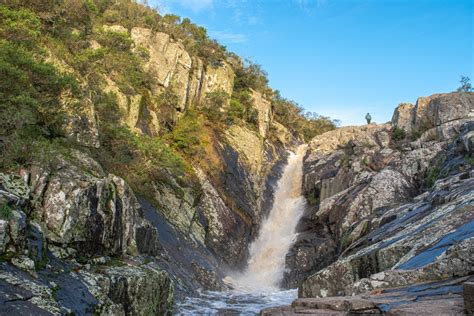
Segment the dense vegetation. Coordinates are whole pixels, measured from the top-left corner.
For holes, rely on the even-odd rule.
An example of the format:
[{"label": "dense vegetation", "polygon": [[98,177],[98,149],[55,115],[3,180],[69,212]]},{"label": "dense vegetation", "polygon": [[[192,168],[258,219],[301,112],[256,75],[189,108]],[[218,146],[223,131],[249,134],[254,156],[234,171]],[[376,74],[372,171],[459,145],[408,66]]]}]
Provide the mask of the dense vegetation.
[{"label": "dense vegetation", "polygon": [[[175,15],[162,16],[149,7],[129,0],[21,0],[1,0],[0,5],[0,76],[9,80],[0,80],[0,169],[14,169],[41,159],[52,163],[51,157],[65,156],[80,145],[67,138],[64,132],[69,107],[81,108],[85,102],[92,102],[97,112],[101,148],[89,150],[104,167],[127,179],[136,188],[143,188],[152,181],[162,181],[170,174],[179,181],[188,181],[193,170],[188,163],[209,159],[206,150],[213,136],[230,124],[243,124],[253,129],[257,128],[258,114],[253,105],[252,90],[260,92],[272,102],[274,118],[305,140],[335,127],[335,121],[310,113],[305,113],[301,106],[282,97],[268,86],[267,74],[258,65],[241,59],[207,36],[205,29]],[[204,100],[206,107],[188,111],[177,120],[176,106],[178,98],[171,88],[158,96],[151,95],[150,89],[154,79],[141,67],[149,57],[145,50],[133,49],[133,42],[127,33],[103,31],[103,24],[119,24],[129,29],[135,26],[141,26],[164,32],[181,41],[189,53],[200,58],[206,64],[217,64],[226,59],[231,64],[236,74],[233,95],[220,92],[209,93]],[[105,74],[110,77],[127,96],[141,95],[141,103],[157,109],[161,125],[159,135],[139,135],[120,122],[121,113],[116,94],[101,90]],[[218,110],[229,101],[229,111]],[[91,42],[99,43],[100,48],[91,48]]]}]

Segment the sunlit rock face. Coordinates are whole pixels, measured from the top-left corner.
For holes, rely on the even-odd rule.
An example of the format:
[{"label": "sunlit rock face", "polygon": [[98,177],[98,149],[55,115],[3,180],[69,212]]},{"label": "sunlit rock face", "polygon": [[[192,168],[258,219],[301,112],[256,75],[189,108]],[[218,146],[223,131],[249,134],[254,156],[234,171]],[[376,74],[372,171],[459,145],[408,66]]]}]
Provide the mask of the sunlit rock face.
[{"label": "sunlit rock face", "polygon": [[453,128],[474,117],[474,94],[469,92],[459,93],[458,92],[445,94],[437,94],[427,97],[419,97],[415,106],[406,103],[399,105],[395,110],[392,119],[393,126],[404,129],[408,132],[416,131],[421,134],[432,128],[437,127],[441,129]]},{"label": "sunlit rock face", "polygon": [[[305,162],[304,189],[311,205],[300,223],[300,236],[287,257],[288,272],[285,278],[286,286],[300,285],[300,293],[302,297],[348,295],[373,289],[405,285],[448,277],[451,272],[446,270],[446,260],[453,260],[460,263],[455,267],[457,275],[466,275],[472,272],[466,256],[472,247],[473,196],[474,190],[472,157],[472,137],[474,128],[472,114],[474,93],[452,93],[436,95],[419,99],[416,106],[402,105],[395,110],[393,126],[405,129],[406,134],[404,139],[394,137],[395,130],[390,125],[347,127],[318,136],[311,142]],[[416,269],[417,278],[404,270]],[[427,122],[431,125],[420,132],[421,125]],[[452,247],[460,241],[463,245],[460,249]]]},{"label": "sunlit rock face", "polygon": [[[124,180],[112,174],[106,174],[94,160],[80,152],[75,152],[76,165],[67,159],[62,159],[55,169],[45,170],[36,167],[31,169],[29,176],[34,200],[37,205],[33,214],[44,223],[44,233],[48,241],[64,247],[71,247],[83,255],[107,254],[111,255],[134,254],[138,253],[136,234],[138,229],[143,230],[149,230],[148,246],[151,252],[155,252],[158,247],[157,232],[141,219],[139,205],[133,192]],[[89,170],[88,174],[83,172],[84,168]]]},{"label": "sunlit rock face", "polygon": [[165,88],[172,88],[174,93],[178,94],[178,111],[183,112],[187,105],[191,105],[200,101],[209,93],[221,91],[226,93],[230,96],[233,90],[234,77],[234,73],[231,66],[223,60],[219,65],[205,65],[199,58],[191,57],[185,48],[183,44],[170,38],[170,35],[162,32],[155,32],[147,28],[133,27],[130,33],[133,40],[136,46],[135,50],[144,49],[149,53],[148,61],[145,65],[145,70],[156,80],[156,84],[153,89],[155,94],[160,94]]}]

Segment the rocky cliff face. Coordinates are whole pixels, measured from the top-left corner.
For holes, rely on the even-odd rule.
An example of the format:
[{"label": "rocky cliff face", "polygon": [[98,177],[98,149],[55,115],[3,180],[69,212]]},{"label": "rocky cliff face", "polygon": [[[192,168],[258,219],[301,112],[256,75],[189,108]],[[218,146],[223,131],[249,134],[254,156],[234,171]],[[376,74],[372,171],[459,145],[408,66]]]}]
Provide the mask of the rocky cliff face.
[{"label": "rocky cliff face", "polygon": [[[395,109],[392,124],[342,128],[320,135],[311,141],[305,161],[304,191],[311,205],[300,225],[298,239],[287,257],[286,287],[299,286],[299,297],[319,297],[353,295],[384,288],[407,286],[423,282],[443,280],[455,276],[460,277],[472,274],[473,229],[474,217],[474,190],[472,153],[474,93],[452,93],[435,95],[419,99],[416,106],[404,104]],[[397,129],[404,129],[403,137]]]},{"label": "rocky cliff face", "polygon": [[[96,150],[102,148],[97,99],[86,78],[82,78],[83,99],[64,92],[60,103],[66,110],[64,135],[79,146],[58,155],[52,164],[39,159],[29,166],[0,174],[0,253],[1,259],[0,284],[2,305],[0,313],[15,311],[39,314],[95,313],[103,315],[145,315],[169,313],[173,307],[174,296],[198,289],[223,289],[222,270],[228,266],[237,267],[245,262],[249,242],[254,238],[261,220],[271,204],[272,193],[287,155],[286,150],[298,142],[287,128],[273,119],[271,102],[259,91],[251,91],[252,110],[256,113],[255,127],[243,122],[231,125],[224,133],[214,135],[206,144],[209,161],[205,163],[194,161],[191,166],[195,181],[182,181],[163,169],[162,180],[147,184],[151,188],[146,197],[137,195],[127,182],[99,163]],[[145,60],[140,70],[150,78],[150,89],[132,89],[118,80],[114,73],[96,73],[98,90],[113,99],[117,106],[117,113],[105,113],[117,117],[116,125],[125,127],[134,134],[158,138],[169,126],[163,126],[160,96],[170,92],[177,97],[170,115],[175,125],[188,111],[205,106],[204,100],[211,94],[224,94],[226,99],[217,112],[227,112],[234,87],[234,71],[229,62],[207,63],[188,52],[183,44],[166,33],[154,31],[148,28],[105,24],[93,31],[114,38],[130,38],[133,54]],[[49,62],[67,73],[79,76],[71,65],[49,50]],[[90,40],[90,54],[99,54],[104,49],[96,40]]]}]

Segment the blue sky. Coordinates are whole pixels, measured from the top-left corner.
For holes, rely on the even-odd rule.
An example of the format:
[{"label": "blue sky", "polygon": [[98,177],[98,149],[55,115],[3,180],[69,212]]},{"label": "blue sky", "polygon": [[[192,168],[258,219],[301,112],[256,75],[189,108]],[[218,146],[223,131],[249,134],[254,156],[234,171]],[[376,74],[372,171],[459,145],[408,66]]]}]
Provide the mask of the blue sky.
[{"label": "blue sky", "polygon": [[473,42],[474,32],[473,1],[447,0],[443,1],[391,0],[361,0],[357,1],[315,0],[148,0],[150,5],[156,7],[163,13],[172,13],[189,18],[197,24],[206,27],[210,36],[216,39],[230,50],[261,65],[268,73],[272,88],[280,90],[282,95],[299,103],[306,109],[341,120],[343,125],[364,123],[365,112],[370,112],[375,121],[380,123],[390,120],[394,107],[401,102],[415,102],[418,96],[426,96],[434,93],[451,92],[457,88],[460,75],[466,75],[474,79]]}]

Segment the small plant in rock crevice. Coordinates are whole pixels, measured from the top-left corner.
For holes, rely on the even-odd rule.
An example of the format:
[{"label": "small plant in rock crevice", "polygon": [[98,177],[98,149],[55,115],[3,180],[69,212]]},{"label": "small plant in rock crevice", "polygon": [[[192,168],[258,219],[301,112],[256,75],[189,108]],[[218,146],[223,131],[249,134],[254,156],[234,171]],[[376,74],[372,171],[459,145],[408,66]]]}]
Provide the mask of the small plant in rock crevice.
[{"label": "small plant in rock crevice", "polygon": [[6,204],[0,205],[0,219],[9,220],[12,218],[13,214],[13,210],[9,205],[5,203]]},{"label": "small plant in rock crevice", "polygon": [[392,132],[392,140],[396,141],[400,141],[406,138],[406,133],[405,129],[397,127],[395,127]]}]

